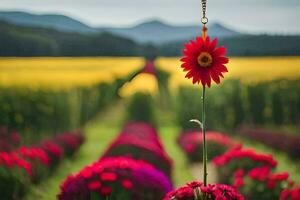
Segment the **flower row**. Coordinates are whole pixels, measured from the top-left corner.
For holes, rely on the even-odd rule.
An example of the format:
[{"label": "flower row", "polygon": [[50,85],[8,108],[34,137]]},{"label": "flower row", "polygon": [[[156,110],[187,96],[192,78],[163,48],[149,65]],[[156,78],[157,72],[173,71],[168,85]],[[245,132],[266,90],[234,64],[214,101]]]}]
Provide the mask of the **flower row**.
[{"label": "flower row", "polygon": [[[288,191],[293,194],[294,189],[290,189],[295,185],[293,181],[289,179],[289,174],[286,172],[277,172],[276,168],[277,166],[277,162],[272,155],[258,153],[253,149],[245,149],[242,148],[230,150],[223,154],[214,158],[213,162],[217,168],[218,175],[219,177],[219,181],[223,183],[231,184],[238,188],[238,191],[247,197],[247,199],[259,199],[263,200],[276,199],[284,199],[281,194],[285,191]],[[296,200],[298,199],[293,197],[292,200]]]},{"label": "flower row", "polygon": [[153,127],[147,124],[141,123],[128,123],[124,128],[120,135],[114,140],[105,152],[102,157],[103,158],[112,157],[125,156],[133,158],[137,160],[143,160],[154,166],[164,172],[167,176],[171,177],[172,164],[171,160],[165,151],[156,131]]},{"label": "flower row", "polygon": [[[248,149],[242,148],[242,145],[236,142],[229,137],[220,133],[208,131],[206,137],[207,145],[209,146],[208,159],[212,161],[216,167],[219,183],[228,184],[233,186],[248,199],[260,199],[265,200],[272,199],[297,200],[299,192],[299,188],[292,189],[294,184],[292,180],[289,179],[289,174],[286,172],[277,173],[277,161],[270,155],[256,152],[254,149]],[[203,136],[201,132],[187,131],[180,135],[178,139],[179,144],[191,162],[202,162],[202,144]],[[179,195],[183,190],[179,189]],[[188,189],[184,189],[185,192]]]},{"label": "flower row", "polygon": [[[203,151],[203,135],[201,132],[197,131],[186,131],[181,134],[180,135],[178,139],[178,143],[182,149],[186,154],[190,162],[202,162],[203,158],[202,159]],[[206,140],[208,147],[209,145],[208,158],[209,160],[213,159],[216,156],[220,155],[224,153],[228,150],[231,149],[240,148],[241,144],[238,143],[231,139],[230,137],[220,133],[211,131],[206,132]]]},{"label": "flower row", "polygon": [[162,199],[164,195],[172,189],[172,184],[170,178],[172,166],[172,162],[164,150],[155,128],[148,124],[144,123],[130,123],[125,126],[120,134],[111,144],[100,159],[92,164],[87,166],[75,175],[71,175],[62,183],[60,193],[57,199],[64,200],[108,199],[137,200],[155,200]]},{"label": "flower row", "polygon": [[50,174],[50,173],[59,163],[64,156],[72,156],[84,141],[82,134],[68,133],[64,133],[51,140],[47,140],[38,145],[26,147],[22,146],[10,152],[0,152],[0,184],[1,196],[5,199],[21,198],[26,192],[30,183],[36,183],[38,182]]},{"label": "flower row", "polygon": [[277,149],[281,150],[285,152],[289,155],[295,158],[299,158],[300,150],[300,136],[290,136],[286,134],[280,133],[276,133],[258,129],[257,130],[241,129],[237,131],[241,134],[241,135],[254,140],[257,141],[261,142],[275,149]]},{"label": "flower row", "polygon": [[147,163],[141,160],[137,160],[126,157],[116,157],[112,158],[106,158],[86,167],[74,176],[69,176],[64,182],[61,187],[61,192],[58,196],[59,199],[64,200],[69,200],[104,199],[116,199],[129,200],[133,199],[138,200],[145,200],[150,199],[154,200],[161,199],[164,194],[172,189],[172,185],[170,181],[164,173]]}]

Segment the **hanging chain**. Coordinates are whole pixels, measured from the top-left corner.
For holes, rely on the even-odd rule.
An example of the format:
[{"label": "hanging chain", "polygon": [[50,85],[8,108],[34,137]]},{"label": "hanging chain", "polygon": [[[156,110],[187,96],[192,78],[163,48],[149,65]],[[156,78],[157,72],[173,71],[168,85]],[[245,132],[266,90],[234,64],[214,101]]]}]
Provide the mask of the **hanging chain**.
[{"label": "hanging chain", "polygon": [[202,16],[201,21],[203,25],[204,25],[208,23],[208,18],[206,16],[207,4],[207,0],[201,0],[202,8]]}]

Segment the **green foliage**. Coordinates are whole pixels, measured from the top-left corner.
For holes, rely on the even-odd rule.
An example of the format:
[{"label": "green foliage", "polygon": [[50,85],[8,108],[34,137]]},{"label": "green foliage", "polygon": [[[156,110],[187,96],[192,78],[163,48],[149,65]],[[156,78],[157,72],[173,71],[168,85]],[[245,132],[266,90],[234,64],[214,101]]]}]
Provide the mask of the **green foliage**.
[{"label": "green foliage", "polygon": [[[56,132],[74,130],[80,127],[93,117],[107,105],[118,98],[117,90],[120,84],[118,80],[111,84],[100,84],[89,87],[75,88],[68,90],[58,91],[42,89],[34,90],[35,89],[15,88],[0,88],[0,126],[6,127],[10,129],[19,131],[23,133],[28,132],[32,133],[39,132],[52,132],[52,134]],[[39,138],[37,134],[34,138],[38,140]]]},{"label": "green foliage", "polygon": [[[300,114],[300,92],[296,92],[300,90],[300,80],[277,80],[253,84],[245,84],[238,80],[228,80],[219,85],[208,90],[207,95],[207,123],[208,129],[221,130],[219,129],[231,130],[244,123],[255,125],[280,125],[284,123],[286,124],[295,125],[299,124]],[[201,88],[183,87],[179,89],[176,99],[176,122],[184,129],[196,128],[194,125],[189,123],[189,120],[195,118],[200,118],[201,110]]]},{"label": "green foliage", "polygon": [[266,106],[266,96],[265,98],[266,93],[266,89],[261,86],[254,85],[250,85],[247,89],[248,93],[249,105],[251,111],[253,111],[250,114],[251,119],[254,124],[260,124],[258,125],[264,124],[265,121],[264,110]]},{"label": "green foliage", "polygon": [[156,74],[158,83],[159,91],[160,104],[162,108],[167,108],[171,107],[170,102],[171,101],[170,98],[169,83],[170,73],[167,72],[158,68],[156,70]]},{"label": "green foliage", "polygon": [[14,168],[8,169],[2,166],[0,168],[0,183],[1,199],[8,200],[12,198],[12,196],[16,199],[21,196],[24,196],[28,189],[29,181],[28,175],[21,169]]},{"label": "green foliage", "polygon": [[133,95],[129,101],[127,111],[127,121],[135,121],[146,122],[152,124],[156,124],[155,121],[154,105],[154,101],[151,95],[150,94],[142,93],[137,93]]},{"label": "green foliage", "polygon": [[179,89],[177,97],[175,101],[176,101],[176,120],[179,125],[184,129],[191,129],[195,128],[198,129],[199,127],[193,123],[190,123],[189,120],[194,119],[199,119],[202,110],[201,103],[201,91],[194,88],[190,88],[182,87]]}]

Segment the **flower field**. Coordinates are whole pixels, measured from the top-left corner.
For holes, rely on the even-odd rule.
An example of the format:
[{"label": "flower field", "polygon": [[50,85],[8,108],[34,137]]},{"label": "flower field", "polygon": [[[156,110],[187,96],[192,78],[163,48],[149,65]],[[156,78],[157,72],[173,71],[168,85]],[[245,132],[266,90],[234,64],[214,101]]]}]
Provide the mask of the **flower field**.
[{"label": "flower field", "polygon": [[[56,88],[70,88],[76,86],[81,86],[92,85],[101,82],[109,82],[118,77],[123,77],[129,74],[143,66],[143,59],[139,58],[112,58],[108,57],[90,58],[46,58],[0,58],[0,85],[5,86],[47,87]],[[271,57],[251,58],[232,58],[229,67],[229,78],[237,78],[247,82],[253,82],[271,80],[283,78],[288,78],[292,79],[299,78],[300,71],[299,67],[300,61],[300,57],[279,57],[275,58]],[[171,88],[175,88],[182,84],[186,84],[190,83],[184,77],[182,72],[179,68],[180,62],[178,58],[160,58],[155,62],[158,67],[171,73],[171,81],[170,79]],[[155,82],[150,83],[155,85]]]},{"label": "flower field", "polygon": [[104,82],[109,83],[113,81],[114,79],[126,76],[138,69],[143,65],[143,59],[139,58],[94,58],[46,58],[0,58],[0,84],[7,87],[14,86],[18,86],[34,88],[46,87],[52,89],[67,89],[80,86],[89,86]]},{"label": "flower field", "polygon": [[190,168],[193,164],[203,162],[203,135],[198,126],[188,120],[200,118],[201,108],[201,89],[187,85],[191,85],[183,79],[184,73],[180,70],[177,58],[160,58],[154,62],[146,62],[141,58],[106,58],[0,58],[0,192],[4,199],[40,200],[74,200],[121,199],[125,200],[194,199],[194,195],[202,194],[215,199],[222,199],[225,195],[227,199],[296,200],[300,199],[299,193],[300,175],[298,130],[300,115],[299,57],[255,58],[234,58],[230,59],[228,78],[218,87],[213,86],[207,93],[207,107],[208,111],[206,139],[208,147],[208,160],[213,167],[208,176],[215,176],[218,182],[205,186],[202,181],[202,177],[195,177]]}]

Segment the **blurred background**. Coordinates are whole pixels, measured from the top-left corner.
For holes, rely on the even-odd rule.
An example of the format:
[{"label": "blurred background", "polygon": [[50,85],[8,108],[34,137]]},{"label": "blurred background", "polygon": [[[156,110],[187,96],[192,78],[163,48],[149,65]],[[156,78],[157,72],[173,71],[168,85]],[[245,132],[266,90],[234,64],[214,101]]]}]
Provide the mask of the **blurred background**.
[{"label": "blurred background", "polygon": [[[201,34],[201,6],[199,0],[133,0],[129,1],[113,0],[109,1],[99,0],[0,0],[0,150],[6,152],[12,151],[21,146],[34,145],[65,132],[84,132],[86,141],[76,155],[63,161],[50,176],[37,184],[33,184],[26,193],[24,199],[53,199],[58,192],[59,185],[69,172],[75,172],[95,160],[104,150],[121,129],[122,125],[128,121],[145,121],[155,125],[170,156],[174,159],[175,171],[173,178],[175,185],[181,185],[195,178],[176,140],[181,131],[198,128],[188,120],[201,117],[201,87],[192,85],[180,68],[180,58],[184,43]],[[221,84],[208,90],[207,103],[207,129],[223,132],[251,147],[263,152],[273,154],[280,163],[278,169],[289,171],[296,181],[300,181],[300,148],[300,20],[300,2],[296,0],[281,1],[277,0],[208,0],[208,30],[210,37],[219,37],[219,45],[226,46],[230,60],[228,67],[229,71]],[[8,140],[14,132],[20,137],[15,144]]]}]

